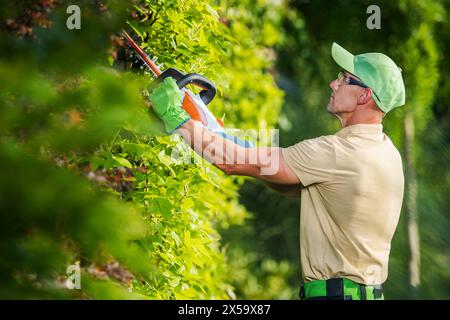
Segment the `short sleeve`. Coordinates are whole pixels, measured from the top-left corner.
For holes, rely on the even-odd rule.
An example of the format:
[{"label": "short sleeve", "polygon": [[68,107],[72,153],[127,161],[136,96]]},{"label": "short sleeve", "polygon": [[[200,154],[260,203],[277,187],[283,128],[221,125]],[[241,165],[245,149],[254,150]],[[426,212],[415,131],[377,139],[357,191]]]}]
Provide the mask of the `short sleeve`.
[{"label": "short sleeve", "polygon": [[305,140],[286,148],[282,148],[282,155],[287,164],[295,173],[304,187],[308,186],[312,184],[330,181],[334,175],[336,165],[335,150],[332,136],[322,136],[317,138]]}]

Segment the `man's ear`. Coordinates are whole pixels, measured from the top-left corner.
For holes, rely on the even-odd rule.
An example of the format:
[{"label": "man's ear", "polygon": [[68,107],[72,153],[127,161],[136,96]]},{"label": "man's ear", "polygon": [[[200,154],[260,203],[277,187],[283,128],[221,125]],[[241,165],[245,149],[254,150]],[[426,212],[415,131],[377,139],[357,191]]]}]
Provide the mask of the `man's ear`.
[{"label": "man's ear", "polygon": [[373,93],[372,89],[368,88],[362,88],[362,89],[359,95],[358,100],[358,104],[365,104],[369,102],[372,99]]}]

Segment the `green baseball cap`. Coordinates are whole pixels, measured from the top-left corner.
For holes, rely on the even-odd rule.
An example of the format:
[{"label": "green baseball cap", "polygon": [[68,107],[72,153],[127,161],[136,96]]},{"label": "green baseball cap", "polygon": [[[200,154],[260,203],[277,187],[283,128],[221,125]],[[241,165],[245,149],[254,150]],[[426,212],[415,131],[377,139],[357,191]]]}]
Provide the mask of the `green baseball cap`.
[{"label": "green baseball cap", "polygon": [[348,72],[360,78],[362,82],[372,89],[374,93],[374,100],[380,109],[386,113],[397,107],[401,106],[405,104],[405,89],[403,80],[401,70],[394,62],[391,58],[381,53],[366,53],[354,55],[336,43],[333,43],[331,52],[333,58],[337,64]]}]

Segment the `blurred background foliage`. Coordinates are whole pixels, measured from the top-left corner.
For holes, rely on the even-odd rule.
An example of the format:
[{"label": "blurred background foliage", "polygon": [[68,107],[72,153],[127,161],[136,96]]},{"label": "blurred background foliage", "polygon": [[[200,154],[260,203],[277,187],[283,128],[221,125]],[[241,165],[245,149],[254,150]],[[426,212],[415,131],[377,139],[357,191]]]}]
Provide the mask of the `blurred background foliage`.
[{"label": "blurred background foliage", "polygon": [[[147,51],[167,67],[203,74],[216,83],[220,92],[209,107],[219,117],[225,114],[225,127],[247,129],[280,128],[281,146],[288,146],[303,139],[336,132],[339,123],[324,111],[330,92],[329,84],[339,71],[329,55],[333,40],[353,52],[381,51],[391,56],[404,70],[408,105],[387,115],[384,128],[404,156],[408,184],[402,216],[393,243],[386,292],[387,298],[450,298],[449,201],[449,112],[450,93],[448,51],[449,1],[378,1],[382,18],[380,31],[366,28],[368,1],[286,1],[188,0],[78,1],[81,11],[81,30],[66,29],[68,0],[25,0],[0,3],[0,163],[3,170],[0,180],[0,298],[163,299],[296,299],[300,281],[299,258],[299,201],[280,197],[258,182],[245,178],[229,178],[194,154],[176,136],[168,137],[142,97],[153,80],[119,36],[122,28],[129,30]],[[411,232],[415,227],[420,237],[420,285],[411,276]],[[65,289],[66,267],[75,264],[81,267],[81,290]],[[172,154],[193,160],[188,165]]]},{"label": "blurred background foliage", "polygon": [[[277,46],[277,82],[285,93],[284,105],[279,120],[281,146],[289,146],[303,139],[336,132],[339,128],[339,122],[324,112],[330,92],[329,83],[336,78],[339,69],[330,56],[331,43],[336,42],[355,54],[374,51],[389,54],[402,68],[406,87],[407,105],[388,114],[383,122],[385,131],[391,138],[403,156],[407,184],[401,217],[392,245],[389,268],[389,276],[385,285],[386,297],[392,299],[450,299],[450,273],[449,200],[450,188],[449,159],[449,68],[448,47],[450,42],[448,33],[450,1],[436,1],[432,3],[424,1],[337,1],[333,2],[298,0],[290,2],[290,9],[284,17],[281,27],[287,38],[282,45]],[[241,199],[248,209],[257,213],[255,220],[256,235],[261,242],[260,246],[279,259],[288,257],[292,263],[298,261],[297,243],[293,244],[298,239],[299,201],[289,201],[266,189],[262,184],[248,181],[244,186]],[[369,30],[366,26],[368,15],[365,10],[372,4],[379,5],[381,12],[381,29]],[[294,275],[289,283],[296,286],[299,275]]]}]

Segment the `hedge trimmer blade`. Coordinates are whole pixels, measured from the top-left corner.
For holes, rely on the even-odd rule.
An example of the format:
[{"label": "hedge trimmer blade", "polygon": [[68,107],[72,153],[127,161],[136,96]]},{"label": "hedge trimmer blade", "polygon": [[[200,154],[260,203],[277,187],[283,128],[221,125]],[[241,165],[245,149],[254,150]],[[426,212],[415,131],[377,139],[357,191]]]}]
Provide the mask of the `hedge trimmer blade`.
[{"label": "hedge trimmer blade", "polygon": [[160,73],[162,73],[160,69],[156,64],[156,60],[152,60],[143,50],[131,37],[125,30],[122,30],[124,36],[128,43],[135,51],[138,55],[139,57],[144,63],[152,72],[157,78],[162,74]]}]

